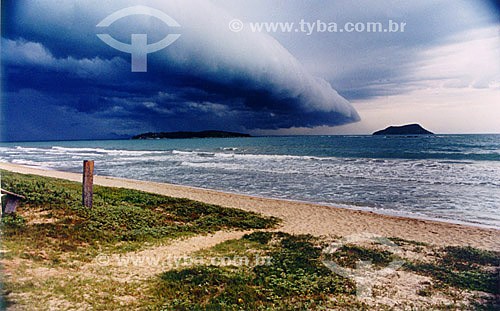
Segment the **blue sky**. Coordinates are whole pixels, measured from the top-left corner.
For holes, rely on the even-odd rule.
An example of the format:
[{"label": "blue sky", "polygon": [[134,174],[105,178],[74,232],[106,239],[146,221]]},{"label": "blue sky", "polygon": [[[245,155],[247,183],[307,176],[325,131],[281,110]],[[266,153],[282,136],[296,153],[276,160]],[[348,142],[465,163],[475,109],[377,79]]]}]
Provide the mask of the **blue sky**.
[{"label": "blue sky", "polygon": [[[94,139],[125,137],[148,131],[200,130],[213,129],[249,132],[253,134],[366,134],[389,125],[418,122],[433,131],[443,133],[500,133],[500,18],[498,1],[475,0],[407,1],[295,1],[228,0],[140,1],[20,1],[2,1],[2,140],[23,140]],[[105,17],[121,9],[136,5],[142,5],[158,9],[176,20],[182,26],[175,30],[152,16],[130,16],[118,20],[104,31],[119,41],[130,42],[131,34],[147,34],[149,44],[158,41],[170,33],[178,33],[182,36],[167,48],[148,55],[147,72],[131,72],[131,55],[107,46],[95,35],[103,31],[95,26]],[[282,33],[252,32],[249,22],[298,22],[302,20],[344,23],[397,21],[406,23],[405,33]],[[230,32],[228,25],[233,18],[244,22],[242,32]]]}]

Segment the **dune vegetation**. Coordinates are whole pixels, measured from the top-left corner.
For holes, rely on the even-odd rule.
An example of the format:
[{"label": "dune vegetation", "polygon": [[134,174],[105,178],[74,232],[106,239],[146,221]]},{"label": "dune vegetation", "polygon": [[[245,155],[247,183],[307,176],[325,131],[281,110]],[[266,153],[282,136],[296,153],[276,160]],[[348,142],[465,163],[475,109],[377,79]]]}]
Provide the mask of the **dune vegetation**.
[{"label": "dune vegetation", "polygon": [[[386,245],[376,242],[346,243],[329,252],[323,251],[341,237],[320,237],[279,232],[279,219],[240,210],[126,189],[95,186],[93,209],[84,208],[81,203],[81,184],[58,179],[2,171],[2,188],[25,196],[16,213],[3,216],[1,221],[3,305],[10,310],[395,310],[495,310],[498,306],[500,253],[468,247],[440,247],[399,238],[389,238],[402,251],[396,254]],[[356,269],[357,263],[369,261],[373,271],[368,280],[371,287],[371,296],[358,297],[356,280],[334,273],[326,264],[326,260],[346,269]],[[377,274],[394,261],[403,261],[402,267],[390,275]]]}]

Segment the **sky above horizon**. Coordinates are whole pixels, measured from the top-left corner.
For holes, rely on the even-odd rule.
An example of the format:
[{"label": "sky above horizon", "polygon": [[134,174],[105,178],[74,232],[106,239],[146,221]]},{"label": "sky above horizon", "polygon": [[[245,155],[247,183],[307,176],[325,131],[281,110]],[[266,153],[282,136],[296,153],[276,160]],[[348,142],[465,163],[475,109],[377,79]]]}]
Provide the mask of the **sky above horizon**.
[{"label": "sky above horizon", "polygon": [[[2,61],[2,110],[1,139],[10,141],[35,140],[100,139],[126,137],[150,131],[204,130],[209,129],[248,132],[255,135],[286,134],[367,134],[390,125],[417,123],[436,133],[500,133],[500,0],[383,1],[213,0],[84,1],[20,0],[12,2],[2,1],[1,57]],[[302,21],[309,23],[336,23],[340,29],[347,23],[379,22],[386,26],[390,20],[405,24],[405,32],[251,31],[254,23],[294,23],[295,30]],[[147,72],[131,72],[131,54],[114,49],[97,37],[103,32],[126,44],[131,43],[131,34],[147,34],[148,45],[160,41],[168,34],[181,34],[169,47],[147,54]],[[124,17],[104,28],[95,26],[115,11],[138,5],[154,8],[174,19],[181,27],[170,27],[156,17],[137,15]],[[241,31],[233,32],[229,27],[234,19],[243,21]]]}]

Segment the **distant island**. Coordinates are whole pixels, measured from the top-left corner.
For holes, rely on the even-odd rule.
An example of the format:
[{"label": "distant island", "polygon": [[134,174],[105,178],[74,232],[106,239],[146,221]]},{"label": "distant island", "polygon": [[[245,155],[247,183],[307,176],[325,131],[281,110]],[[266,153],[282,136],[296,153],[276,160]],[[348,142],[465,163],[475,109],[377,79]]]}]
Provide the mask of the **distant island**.
[{"label": "distant island", "polygon": [[209,130],[211,131],[189,132],[182,131],[174,132],[159,132],[155,133],[151,132],[138,135],[131,138],[133,139],[178,139],[201,138],[225,138],[248,137],[252,137],[251,135],[247,134],[231,132],[221,131],[217,131]]},{"label": "distant island", "polygon": [[409,124],[411,125],[397,126],[391,126],[383,130],[378,131],[372,134],[375,135],[433,135],[435,134],[425,129],[421,126],[418,124]]}]

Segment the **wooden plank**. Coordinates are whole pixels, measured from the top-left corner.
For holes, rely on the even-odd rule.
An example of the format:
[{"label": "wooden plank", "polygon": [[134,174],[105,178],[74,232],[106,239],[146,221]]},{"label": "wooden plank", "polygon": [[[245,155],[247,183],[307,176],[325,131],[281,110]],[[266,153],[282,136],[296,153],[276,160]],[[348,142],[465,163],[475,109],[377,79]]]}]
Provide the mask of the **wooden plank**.
[{"label": "wooden plank", "polygon": [[11,196],[16,197],[20,199],[25,199],[25,197],[21,195],[16,194],[12,192],[2,189],[1,188],[1,193],[4,194],[10,195]]},{"label": "wooden plank", "polygon": [[83,205],[89,208],[92,208],[93,202],[93,177],[94,165],[94,161],[85,160],[83,164],[83,174],[82,197],[82,201]]}]

